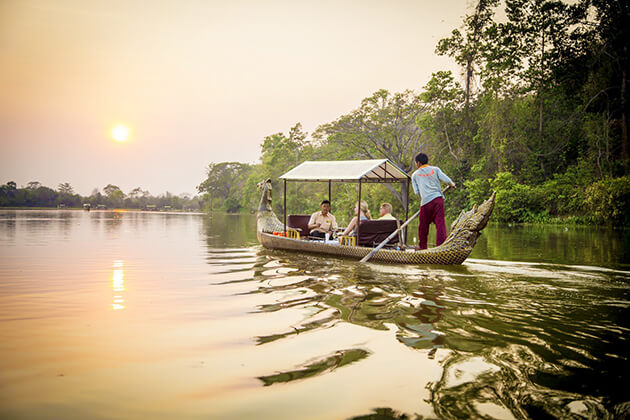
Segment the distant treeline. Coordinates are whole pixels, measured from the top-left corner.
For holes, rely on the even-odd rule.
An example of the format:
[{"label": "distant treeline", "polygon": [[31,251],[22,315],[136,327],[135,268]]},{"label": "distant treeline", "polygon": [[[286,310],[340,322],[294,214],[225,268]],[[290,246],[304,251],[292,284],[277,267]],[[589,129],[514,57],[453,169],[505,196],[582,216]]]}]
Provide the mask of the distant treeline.
[{"label": "distant treeline", "polygon": [[103,188],[103,193],[95,189],[90,196],[85,197],[74,193],[72,186],[68,183],[59,184],[56,190],[42,185],[35,181],[28,183],[26,187],[18,188],[15,182],[12,181],[0,186],[0,207],[74,207],[79,208],[87,204],[96,209],[99,205],[109,208],[146,209],[160,209],[197,210],[201,207],[198,197],[190,197],[186,195],[175,196],[169,193],[155,197],[148,192],[137,187],[125,195],[117,185],[109,184]]},{"label": "distant treeline", "polygon": [[[262,143],[261,164],[252,165],[236,162],[214,163],[208,166],[207,177],[198,187],[206,207],[228,211],[254,211],[259,199],[255,184],[265,178],[273,179],[305,160],[330,160],[388,158],[410,174],[414,168],[413,157],[419,150],[428,153],[431,164],[440,166],[461,188],[448,192],[446,210],[451,216],[489,196],[492,189],[498,192],[493,220],[509,222],[553,222],[606,223],[630,226],[630,145],[628,139],[628,92],[630,21],[630,1],[584,0],[568,3],[546,0],[479,0],[457,30],[437,43],[436,54],[451,56],[461,67],[463,77],[457,78],[448,71],[437,71],[420,92],[409,90],[399,93],[381,90],[362,100],[358,108],[316,129],[309,138],[298,122],[287,134],[281,132],[267,136]],[[323,197],[327,197],[327,187],[323,185],[290,185],[287,211],[293,213],[314,211]],[[333,212],[348,217],[356,196],[354,186],[345,184],[333,187]],[[374,212],[381,201],[391,201],[397,213],[401,211],[398,191],[388,191],[384,186],[369,186],[364,195]],[[281,203],[280,184],[275,182],[275,207],[279,212]],[[506,19],[494,19],[498,7],[504,7]]]}]

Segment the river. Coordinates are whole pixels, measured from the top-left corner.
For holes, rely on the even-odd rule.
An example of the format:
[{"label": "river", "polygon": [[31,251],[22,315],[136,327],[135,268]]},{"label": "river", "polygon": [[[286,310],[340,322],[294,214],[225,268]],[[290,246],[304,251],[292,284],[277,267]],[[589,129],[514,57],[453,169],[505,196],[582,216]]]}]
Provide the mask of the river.
[{"label": "river", "polygon": [[603,418],[630,417],[630,398],[626,382],[630,366],[630,231],[568,226],[487,226],[469,259],[461,266],[397,266],[266,250],[257,244],[254,216],[58,210],[0,210],[0,419],[230,419]]}]

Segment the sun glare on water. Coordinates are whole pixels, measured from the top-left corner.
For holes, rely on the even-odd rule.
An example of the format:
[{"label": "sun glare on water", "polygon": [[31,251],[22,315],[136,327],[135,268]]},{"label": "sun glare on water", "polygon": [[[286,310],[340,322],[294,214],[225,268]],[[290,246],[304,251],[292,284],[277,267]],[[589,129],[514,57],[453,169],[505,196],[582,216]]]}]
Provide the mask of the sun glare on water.
[{"label": "sun glare on water", "polygon": [[111,131],[111,136],[115,141],[120,142],[124,142],[128,140],[129,136],[129,129],[128,127],[124,125],[118,124],[113,127]]}]

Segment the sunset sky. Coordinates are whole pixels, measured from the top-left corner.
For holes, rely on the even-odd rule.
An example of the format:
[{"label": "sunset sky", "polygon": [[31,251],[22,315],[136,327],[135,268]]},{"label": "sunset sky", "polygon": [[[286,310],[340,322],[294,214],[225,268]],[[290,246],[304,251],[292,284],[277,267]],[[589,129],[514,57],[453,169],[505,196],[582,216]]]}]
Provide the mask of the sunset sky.
[{"label": "sunset sky", "polygon": [[[433,72],[445,69],[458,71],[451,59],[433,54],[438,40],[460,25],[468,6],[466,0],[318,1],[273,0],[229,1],[184,1],[0,0],[0,183],[14,181],[20,186],[32,180],[54,188],[67,181],[83,196],[110,183],[120,186],[125,193],[138,186],[156,195],[168,191],[175,194],[194,193],[209,163],[225,161],[257,162],[264,136],[285,131],[299,121],[308,132],[358,107],[361,100],[381,88],[396,92],[408,89],[420,90]],[[111,130],[118,124],[129,127],[128,141],[114,141]]]}]

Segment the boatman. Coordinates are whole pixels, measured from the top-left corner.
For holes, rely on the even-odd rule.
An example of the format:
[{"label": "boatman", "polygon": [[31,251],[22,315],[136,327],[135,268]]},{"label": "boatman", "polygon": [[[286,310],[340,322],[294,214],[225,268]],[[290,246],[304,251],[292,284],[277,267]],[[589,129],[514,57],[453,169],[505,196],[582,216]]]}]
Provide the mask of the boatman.
[{"label": "boatman", "polygon": [[308,226],[310,231],[309,235],[324,238],[326,233],[331,233],[337,230],[338,226],[335,216],[330,213],[331,205],[329,200],[322,200],[320,207],[320,211],[313,213],[309,221]]},{"label": "boatman", "polygon": [[448,184],[454,189],[456,185],[439,167],[427,165],[429,160],[427,155],[423,153],[418,153],[415,159],[417,169],[412,176],[412,183],[414,191],[421,199],[421,203],[418,232],[419,249],[427,249],[427,240],[429,227],[430,223],[434,223],[436,227],[436,246],[442,245],[446,238],[446,230],[444,214],[444,195],[442,194],[441,181]]}]

